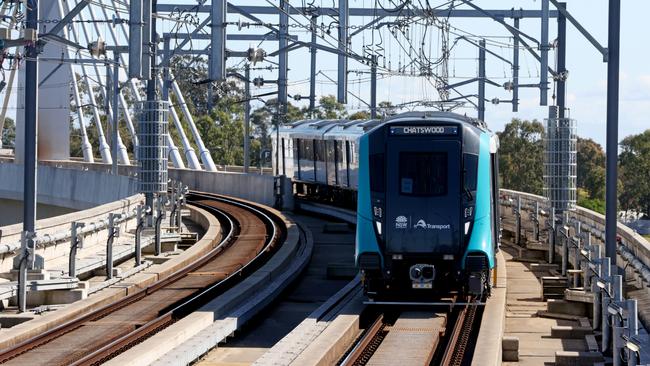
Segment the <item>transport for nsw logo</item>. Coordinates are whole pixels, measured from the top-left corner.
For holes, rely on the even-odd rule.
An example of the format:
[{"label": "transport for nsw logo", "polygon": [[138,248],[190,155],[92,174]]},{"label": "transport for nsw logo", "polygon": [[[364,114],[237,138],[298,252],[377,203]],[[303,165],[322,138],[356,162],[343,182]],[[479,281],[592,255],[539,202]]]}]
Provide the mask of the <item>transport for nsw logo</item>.
[{"label": "transport for nsw logo", "polygon": [[404,229],[408,228],[408,219],[404,216],[398,216],[395,220],[395,228],[398,229]]},{"label": "transport for nsw logo", "polygon": [[420,219],[414,226],[414,228],[422,228],[427,229],[427,223],[422,219]]}]

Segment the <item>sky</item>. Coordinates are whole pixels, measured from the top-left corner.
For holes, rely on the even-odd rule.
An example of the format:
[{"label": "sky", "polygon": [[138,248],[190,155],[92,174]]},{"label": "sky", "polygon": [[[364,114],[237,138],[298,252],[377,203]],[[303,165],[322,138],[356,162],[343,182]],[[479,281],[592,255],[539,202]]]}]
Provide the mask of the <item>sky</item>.
[{"label": "sky", "polygon": [[[619,138],[638,133],[648,128],[650,120],[650,50],[643,45],[648,41],[644,36],[650,34],[650,25],[645,18],[650,11],[650,0],[622,0],[621,38]],[[606,125],[607,66],[600,53],[569,23],[567,39],[567,67],[569,74],[567,85],[567,105],[570,117],[577,121],[580,137],[592,138],[604,146]],[[450,22],[451,27],[450,43],[454,42],[458,35],[466,34],[486,36],[490,50],[508,59],[512,58],[512,37],[503,26],[490,19],[466,19],[452,18]],[[396,104],[417,100],[437,100],[437,92],[430,82],[421,77],[390,76],[378,80],[378,101],[388,100]],[[543,120],[548,114],[548,107],[540,106],[538,89],[521,89],[519,113],[512,113],[510,104],[487,105],[486,121],[492,130],[499,131],[513,118]],[[567,7],[573,16],[603,45],[607,46],[608,0],[569,0]],[[450,83],[476,77],[478,71],[477,48],[465,42],[460,42],[452,51],[449,64]],[[303,48],[289,53],[289,95],[307,96],[309,92],[309,51]],[[368,107],[356,97],[368,103],[369,97],[369,67],[350,60],[348,111],[353,112]],[[336,94],[336,87],[332,81],[336,79],[336,56],[320,50],[317,54],[317,96]],[[395,70],[406,58],[400,58],[399,46],[384,27],[382,31],[375,32],[375,45],[381,33],[384,58],[380,60],[381,68]],[[473,0],[484,9],[541,9],[541,0]],[[487,63],[487,77],[499,84],[511,80],[511,66],[488,54]],[[539,63],[522,49],[521,56],[520,83],[539,83]],[[239,28],[236,23],[247,19],[237,14],[228,14],[228,33],[265,33],[266,29],[262,27]],[[245,42],[228,42],[227,48],[242,52],[252,46],[259,46],[269,54],[277,49],[277,41],[266,41],[260,44]],[[439,56],[440,43],[437,30],[430,30],[423,46],[434,60]],[[540,23],[538,19],[523,19],[520,29],[536,39],[540,39]],[[371,45],[371,32],[363,32],[352,39],[352,51],[360,54],[364,45]],[[276,6],[280,0],[232,0],[235,5]],[[510,93],[501,88],[487,86],[486,98],[511,99]],[[309,2],[317,6],[331,6],[337,3],[333,0],[291,0],[290,4],[297,7]],[[336,29],[334,25],[331,35],[321,34],[318,43],[336,46]],[[301,26],[293,26],[289,32],[308,42],[311,35]],[[277,78],[276,71],[252,70],[252,77],[262,76],[269,81]],[[350,0],[350,7],[370,7],[377,0]],[[158,31],[169,31],[175,23],[161,18]],[[478,87],[474,84],[458,88],[462,93],[475,94]],[[195,4],[197,0],[159,0],[159,3]],[[557,23],[551,19],[549,38],[551,42],[556,38]],[[307,24],[307,18],[297,15],[291,17],[290,24]],[[274,90],[275,85],[269,84],[261,88],[253,88],[252,93],[262,93]],[[422,28],[411,28],[414,44],[419,43]],[[368,23],[372,18],[353,18],[350,25],[355,26]],[[278,57],[269,57],[266,62],[254,66],[260,68],[273,66]],[[228,67],[242,67],[242,59],[228,58]],[[99,24],[100,32],[104,39],[110,39],[107,24]],[[469,106],[456,111],[475,116],[477,111]],[[447,4],[449,0],[428,0],[432,7]],[[265,22],[278,23],[277,16],[260,16]],[[549,64],[554,66],[555,54],[553,50],[549,55]],[[333,22],[333,17],[318,20],[327,25]],[[204,47],[201,41],[192,41],[195,48]],[[389,0],[381,0],[385,7],[390,7]],[[295,104],[307,105],[304,100]],[[553,93],[551,84],[549,102]],[[122,72],[122,82],[127,77]],[[124,12],[117,16],[126,17]],[[10,108],[8,115],[13,116]],[[12,95],[12,104],[16,97]]]},{"label": "sky", "polygon": [[[620,105],[619,138],[642,132],[650,126],[650,51],[641,45],[647,41],[642,35],[650,34],[650,27],[644,15],[650,13],[650,0],[623,0],[621,18]],[[580,137],[592,138],[604,146],[606,135],[607,64],[603,62],[601,54],[569,23],[567,38],[567,67],[569,74],[567,85],[567,105],[570,117],[577,121]],[[543,120],[548,114],[548,107],[540,106],[538,89],[522,89],[520,93],[520,107],[518,113],[512,113],[510,105],[502,103],[498,105],[487,104],[486,119],[491,129],[499,131],[511,118],[534,119]],[[427,97],[435,99],[437,94],[430,84],[420,78],[391,77],[378,82],[378,100],[391,100],[395,104]],[[608,0],[570,0],[567,6],[573,16],[603,45],[607,45]],[[512,44],[511,36],[503,26],[490,19],[452,19],[450,24],[461,32],[499,37],[491,39],[498,43]],[[451,74],[458,76],[452,82],[476,76],[478,67],[476,48],[467,44],[456,47],[452,54],[449,67]],[[309,74],[308,52],[301,50],[289,54],[290,80],[289,94],[309,95],[308,84],[295,84],[295,80],[305,80]],[[541,2],[532,0],[475,0],[474,3],[486,9],[541,9]],[[488,55],[487,76],[500,84],[511,79],[510,65]],[[539,66],[533,58],[521,50],[521,83],[533,83],[539,80]],[[334,80],[336,76],[336,58],[323,52],[318,52],[318,68]],[[539,19],[526,19],[521,21],[522,30],[538,40],[541,34]],[[317,95],[335,94],[336,89],[324,76],[319,76]],[[369,82],[350,84],[349,91],[368,101]],[[496,97],[506,100],[512,96],[501,88],[488,86],[486,94],[488,100]],[[493,51],[507,58],[511,58],[512,50],[507,47],[487,46]],[[350,0],[350,7],[370,6],[372,0]],[[350,95],[348,107],[352,110],[366,107]],[[550,42],[556,38],[557,23],[552,19],[550,26]],[[368,69],[365,65],[350,61],[349,70]],[[460,88],[467,93],[477,93],[475,84]],[[268,53],[276,48],[272,41],[261,45]],[[476,111],[469,107],[458,112],[476,116]],[[360,53],[360,42],[356,38],[353,42],[353,49]],[[370,18],[352,20],[352,24],[368,23]],[[241,18],[235,14],[229,14],[228,21],[236,21]],[[549,56],[549,65],[554,65],[555,53],[551,52]],[[393,64],[396,59],[396,44],[392,43]],[[296,33],[301,39],[308,40],[309,34]],[[448,1],[429,1],[433,7]],[[259,5],[269,3],[265,0],[247,3]],[[350,80],[360,78],[351,73]],[[237,64],[238,60],[231,60],[229,65]],[[549,102],[553,93],[550,87]],[[455,36],[450,35],[452,43]],[[306,21],[298,16],[297,20]],[[331,0],[321,2],[329,4]],[[439,45],[435,42],[434,49]]]}]

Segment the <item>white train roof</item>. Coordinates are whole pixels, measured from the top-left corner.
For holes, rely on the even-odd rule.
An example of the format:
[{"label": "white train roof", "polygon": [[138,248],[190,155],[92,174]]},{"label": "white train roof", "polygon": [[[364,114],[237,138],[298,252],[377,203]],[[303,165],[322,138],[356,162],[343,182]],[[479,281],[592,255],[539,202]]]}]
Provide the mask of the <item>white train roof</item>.
[{"label": "white train roof", "polygon": [[279,134],[284,137],[304,139],[344,139],[348,137],[351,139],[355,139],[382,122],[379,120],[369,120],[325,119],[323,120],[302,120],[293,122],[279,127]]}]

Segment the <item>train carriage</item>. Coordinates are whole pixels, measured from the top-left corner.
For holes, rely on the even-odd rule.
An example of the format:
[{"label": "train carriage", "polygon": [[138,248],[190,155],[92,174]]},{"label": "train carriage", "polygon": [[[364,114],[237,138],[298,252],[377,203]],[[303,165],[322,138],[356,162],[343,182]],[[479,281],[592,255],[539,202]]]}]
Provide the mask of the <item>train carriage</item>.
[{"label": "train carriage", "polygon": [[[380,120],[301,120],[287,125],[281,126],[279,130],[279,142],[281,146],[279,160],[273,154],[273,162],[274,170],[278,166],[280,173],[292,178],[296,193],[317,200],[341,203],[345,206],[353,206],[356,201],[356,193],[358,178],[358,140],[368,130],[380,123]],[[275,151],[278,142],[273,134],[273,147]],[[286,152],[286,146],[292,146],[292,152]]]},{"label": "train carriage", "polygon": [[498,137],[488,130],[484,122],[449,112],[414,112],[401,114],[385,120],[305,120],[282,126],[278,132],[281,154],[279,161],[274,157],[274,166],[293,180],[296,194],[357,209],[356,263],[363,275],[365,293],[372,299],[403,299],[406,293],[429,296],[445,289],[459,289],[481,297],[489,292],[489,279],[499,241],[498,188]]},{"label": "train carriage", "polygon": [[364,276],[365,289],[369,297],[380,298],[406,292],[431,295],[441,289],[462,288],[465,292],[480,296],[489,291],[489,274],[494,265],[494,253],[499,241],[498,208],[498,138],[488,130],[484,122],[447,112],[417,112],[395,116],[360,138],[360,160],[357,215],[356,261]]}]

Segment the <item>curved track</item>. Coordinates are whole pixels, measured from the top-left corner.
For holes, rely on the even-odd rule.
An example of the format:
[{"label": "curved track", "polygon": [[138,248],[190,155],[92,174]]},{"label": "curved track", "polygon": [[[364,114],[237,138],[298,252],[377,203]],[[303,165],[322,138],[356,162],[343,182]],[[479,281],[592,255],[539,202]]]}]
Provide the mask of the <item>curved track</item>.
[{"label": "curved track", "polygon": [[222,227],[222,239],[218,245],[198,260],[168,277],[136,293],[98,310],[71,321],[0,353],[0,363],[19,365],[45,364],[52,365],[74,365],[97,364],[109,359],[187,314],[232,286],[260,265],[280,243],[286,230],[279,219],[270,216],[255,206],[229,198],[192,192],[190,198],[193,204],[203,208],[218,218]]}]

